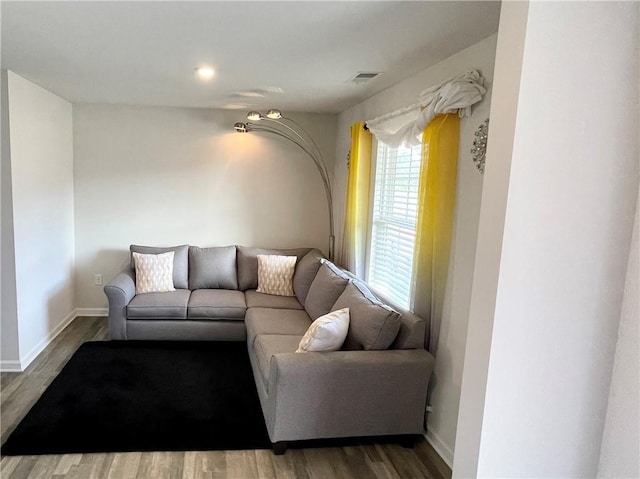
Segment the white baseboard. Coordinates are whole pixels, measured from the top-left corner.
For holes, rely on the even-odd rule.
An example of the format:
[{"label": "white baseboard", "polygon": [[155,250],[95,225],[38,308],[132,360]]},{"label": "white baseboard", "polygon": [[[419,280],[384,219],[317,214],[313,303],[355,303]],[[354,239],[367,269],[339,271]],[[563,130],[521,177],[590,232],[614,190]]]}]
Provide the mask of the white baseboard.
[{"label": "white baseboard", "polygon": [[90,316],[107,317],[108,315],[108,308],[76,308],[75,313],[76,317],[86,316]]},{"label": "white baseboard", "polygon": [[22,368],[20,366],[20,361],[14,360],[0,360],[0,371],[3,372],[22,372]]},{"label": "white baseboard", "polygon": [[453,460],[454,454],[452,449],[445,443],[441,440],[437,434],[430,430],[428,430],[424,435],[426,439],[429,443],[440,456],[449,467],[449,468],[453,469]]},{"label": "white baseboard", "polygon": [[20,363],[21,371],[24,371],[33,360],[58,336],[76,317],[76,309],[70,313],[44,338],[25,355],[21,357],[19,363]]},{"label": "white baseboard", "polygon": [[108,316],[108,308],[76,308],[70,313],[42,340],[25,355],[21,356],[19,360],[4,360],[0,361],[0,372],[23,372],[35,358],[63,331],[75,318],[85,316]]}]

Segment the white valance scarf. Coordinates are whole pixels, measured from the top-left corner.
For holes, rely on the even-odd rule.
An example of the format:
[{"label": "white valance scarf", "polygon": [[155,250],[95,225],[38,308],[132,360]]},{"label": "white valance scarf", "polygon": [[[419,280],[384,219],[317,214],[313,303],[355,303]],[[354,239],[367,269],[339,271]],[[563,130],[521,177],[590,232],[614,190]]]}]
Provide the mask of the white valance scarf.
[{"label": "white valance scarf", "polygon": [[457,76],[421,92],[418,98],[418,102],[409,106],[367,121],[366,125],[377,140],[395,148],[402,145],[407,147],[419,145],[421,136],[424,129],[436,115],[458,111],[460,118],[471,116],[471,106],[480,101],[486,92],[484,85],[484,79],[477,70],[471,70],[462,75]]}]

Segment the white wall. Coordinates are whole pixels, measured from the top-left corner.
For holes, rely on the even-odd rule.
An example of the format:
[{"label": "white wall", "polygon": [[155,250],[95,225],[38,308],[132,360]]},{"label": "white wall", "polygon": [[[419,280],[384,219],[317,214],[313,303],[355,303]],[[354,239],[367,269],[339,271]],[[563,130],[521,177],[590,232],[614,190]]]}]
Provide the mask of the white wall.
[{"label": "white wall", "polygon": [[72,108],[70,103],[10,72],[8,78],[11,161],[11,176],[16,289],[20,361],[23,368],[35,357],[72,317],[74,307],[73,284],[74,249]]},{"label": "white wall", "polygon": [[[506,203],[482,200],[481,231],[492,214],[504,217],[504,230],[494,231],[494,240],[502,245],[498,282],[494,284],[495,314],[487,323],[476,325],[492,332],[486,391],[464,389],[463,403],[485,397],[481,418],[480,443],[476,453],[478,477],[594,477],[597,471],[620,315],[638,187],[638,8],[633,2],[531,2],[525,15],[527,22],[522,62],[510,67],[521,72]],[[474,460],[469,449],[464,456],[456,454],[453,477],[470,477],[464,463]],[[494,176],[503,177],[504,171],[492,168],[493,155],[490,147],[486,180],[488,185]],[[472,303],[470,322],[485,321],[482,306]],[[475,275],[473,289],[482,288],[494,278]],[[464,377],[479,374],[478,368],[465,368]],[[494,89],[494,98],[513,93]],[[476,338],[470,334],[467,339],[472,351]],[[513,31],[516,49],[521,33]],[[496,64],[497,76],[505,65]],[[514,7],[503,4],[503,12]],[[502,112],[491,109],[494,117]]]},{"label": "white wall", "polygon": [[[76,268],[76,300],[78,308],[106,308],[106,299],[101,286],[94,285],[94,273],[102,273],[106,282],[115,275],[127,258],[129,244],[162,245],[191,244],[203,247],[233,244],[272,247],[316,247],[328,252],[328,217],[322,182],[311,160],[294,145],[274,136],[236,133],[232,128],[234,122],[243,120],[243,112],[199,109],[114,106],[99,104],[75,104],[74,109]],[[292,114],[313,135],[332,170],[336,115]]]},{"label": "white wall", "polygon": [[[640,477],[640,396],[640,258],[639,228],[640,216],[640,190],[636,206],[636,213],[626,277],[626,281],[610,391],[597,477],[612,479]],[[638,3],[638,15],[640,18],[640,3]],[[637,33],[640,45],[640,28]]]},{"label": "white wall", "polygon": [[528,8],[528,2],[502,2],[500,27],[498,34],[491,113],[490,135],[487,147],[487,161],[482,195],[468,324],[456,436],[453,475],[460,478],[470,478],[476,475],[482,425],[488,365],[491,343],[492,328],[496,302],[496,292],[502,249],[502,235],[509,184],[511,160],[513,151],[515,129]]},{"label": "white wall", "polygon": [[8,85],[7,71],[2,69],[0,80],[1,97],[0,101],[1,121],[1,154],[0,179],[0,226],[1,232],[0,255],[1,264],[0,273],[0,370],[5,371],[20,371],[18,336],[18,325],[16,301],[15,266],[13,235],[13,218],[11,190],[11,166],[9,124]]},{"label": "white wall", "polygon": [[640,194],[638,198],[633,236],[627,270],[621,318],[618,333],[612,378],[597,477],[615,479],[640,477],[640,335],[640,303],[639,232]]},{"label": "white wall", "polygon": [[426,88],[471,69],[478,69],[487,80],[486,85],[489,91],[483,101],[474,107],[472,116],[461,120],[455,223],[450,267],[434,377],[434,386],[431,403],[434,411],[428,417],[428,436],[443,457],[451,464],[453,454],[468,315],[480,200],[483,178],[472,161],[470,151],[476,129],[489,115],[489,111],[496,42],[495,34],[478,43],[372,97],[340,114],[338,121],[338,132],[336,152],[336,212],[338,236],[336,244],[341,245],[344,216],[344,202],[347,177],[346,158],[350,143],[349,128],[354,122],[367,120],[415,102],[419,93]]}]

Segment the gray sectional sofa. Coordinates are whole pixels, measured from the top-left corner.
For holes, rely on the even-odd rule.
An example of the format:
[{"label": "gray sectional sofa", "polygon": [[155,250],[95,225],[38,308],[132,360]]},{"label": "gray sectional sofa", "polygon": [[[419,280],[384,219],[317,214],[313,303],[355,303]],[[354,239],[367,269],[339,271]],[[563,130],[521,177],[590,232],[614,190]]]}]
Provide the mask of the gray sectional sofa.
[{"label": "gray sectional sofa", "polygon": [[[131,252],[156,254],[174,250],[174,292],[135,294],[135,270],[131,262],[104,288],[109,304],[109,334],[113,340],[191,340],[246,341],[255,381],[269,435],[276,453],[284,453],[287,441],[343,437],[422,434],[428,384],[435,359],[423,348],[425,329],[424,321],[410,313],[399,314],[380,301],[364,283],[326,260],[318,250],[306,248],[282,250],[270,250],[238,246],[203,248],[185,245],[169,248],[154,248],[131,245]],[[331,311],[349,306],[351,320],[347,338],[341,351],[294,353],[301,339],[313,320]],[[258,273],[257,254],[279,254],[297,257],[293,286],[295,297],[274,296],[256,292]]]}]

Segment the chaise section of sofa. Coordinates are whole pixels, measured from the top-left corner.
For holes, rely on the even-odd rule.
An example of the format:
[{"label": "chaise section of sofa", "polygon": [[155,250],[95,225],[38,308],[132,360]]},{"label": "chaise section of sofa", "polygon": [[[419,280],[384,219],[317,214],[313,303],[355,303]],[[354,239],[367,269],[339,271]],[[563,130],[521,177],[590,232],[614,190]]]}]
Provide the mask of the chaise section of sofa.
[{"label": "chaise section of sofa", "polygon": [[255,341],[251,354],[256,382],[270,438],[273,443],[322,438],[416,434],[422,434],[428,381],[433,367],[433,359],[424,349],[365,351],[338,351],[327,353],[295,353],[299,336],[261,335]]},{"label": "chaise section of sofa", "polygon": [[[425,322],[408,312],[401,315],[381,302],[362,282],[328,262],[323,262],[308,292],[303,310],[289,311],[263,308],[249,309],[245,321],[247,329],[247,343],[257,388],[270,438],[280,452],[285,451],[287,442],[308,439],[365,436],[422,434],[428,383],[433,368],[434,358],[423,349]],[[327,312],[349,307],[351,319],[350,330],[342,351],[296,353],[299,343],[312,321]]]}]

